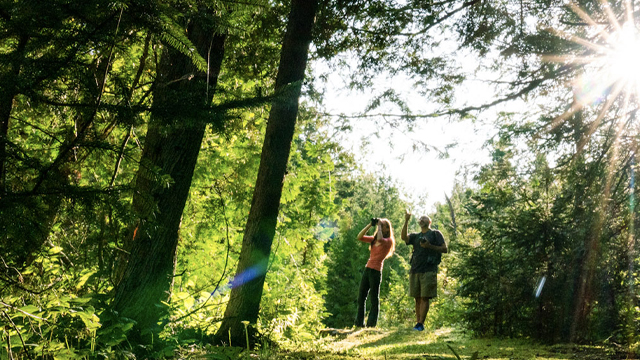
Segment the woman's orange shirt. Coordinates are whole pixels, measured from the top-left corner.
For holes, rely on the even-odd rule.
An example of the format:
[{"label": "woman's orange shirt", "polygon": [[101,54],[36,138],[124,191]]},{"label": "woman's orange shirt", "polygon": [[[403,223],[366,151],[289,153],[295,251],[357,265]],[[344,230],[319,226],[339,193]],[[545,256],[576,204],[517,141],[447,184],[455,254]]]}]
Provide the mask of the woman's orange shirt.
[{"label": "woman's orange shirt", "polygon": [[[369,259],[366,265],[366,267],[379,271],[382,271],[383,263],[389,252],[392,246],[393,242],[392,238],[382,238],[375,243],[371,246],[370,255]],[[375,237],[364,235],[361,241],[367,243],[372,243]]]}]

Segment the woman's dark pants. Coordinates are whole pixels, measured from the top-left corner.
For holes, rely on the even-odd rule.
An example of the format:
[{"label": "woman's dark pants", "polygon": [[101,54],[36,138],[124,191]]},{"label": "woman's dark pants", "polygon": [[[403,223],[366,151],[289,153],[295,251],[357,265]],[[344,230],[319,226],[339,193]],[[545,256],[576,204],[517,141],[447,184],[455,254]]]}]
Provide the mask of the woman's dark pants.
[{"label": "woman's dark pants", "polygon": [[355,322],[355,326],[364,327],[365,304],[368,294],[371,298],[371,308],[367,320],[366,327],[375,327],[377,323],[379,311],[379,295],[381,279],[381,272],[370,268],[365,267],[360,284],[359,291],[357,316]]}]

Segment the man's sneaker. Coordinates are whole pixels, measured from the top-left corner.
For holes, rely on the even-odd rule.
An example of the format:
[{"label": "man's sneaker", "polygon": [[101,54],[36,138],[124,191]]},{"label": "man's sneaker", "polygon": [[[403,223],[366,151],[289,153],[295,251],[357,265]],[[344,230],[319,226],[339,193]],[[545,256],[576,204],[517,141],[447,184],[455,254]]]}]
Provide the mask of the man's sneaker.
[{"label": "man's sneaker", "polygon": [[419,331],[423,331],[424,329],[424,328],[423,324],[419,323],[417,323],[413,328],[413,330]]}]

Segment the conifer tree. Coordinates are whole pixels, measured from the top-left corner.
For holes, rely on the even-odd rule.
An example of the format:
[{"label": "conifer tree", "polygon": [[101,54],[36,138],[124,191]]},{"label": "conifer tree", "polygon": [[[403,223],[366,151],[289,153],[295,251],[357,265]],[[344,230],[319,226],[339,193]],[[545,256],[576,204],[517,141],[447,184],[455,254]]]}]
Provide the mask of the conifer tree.
[{"label": "conifer tree", "polygon": [[[170,44],[165,44],[158,68],[158,74],[154,87],[154,97],[151,117],[136,181],[133,205],[138,221],[129,244],[129,254],[122,278],[116,288],[112,308],[120,316],[136,320],[133,338],[142,343],[152,343],[153,334],[159,330],[158,323],[168,312],[162,303],[168,300],[173,280],[180,223],[205,129],[212,117],[209,110],[216,86],[224,54],[225,35],[218,33],[218,22],[208,7],[200,7],[198,15],[194,12],[186,30],[189,42],[180,44],[177,49]],[[186,47],[192,42],[197,54],[192,54],[190,49],[181,51],[180,46]],[[205,69],[199,66],[199,59],[209,58]]]},{"label": "conifer tree", "polygon": [[[224,341],[228,339],[233,343],[241,343],[245,330],[242,322],[256,323],[268,263],[276,227],[282,188],[298,113],[298,104],[307,63],[309,47],[312,39],[312,31],[318,5],[318,0],[292,0],[287,27],[283,42],[275,85],[275,91],[282,96],[274,102],[271,107],[252,203],[246,225],[239,262],[224,319],[216,335],[216,339]],[[252,327],[252,340],[255,341],[255,328]]]}]

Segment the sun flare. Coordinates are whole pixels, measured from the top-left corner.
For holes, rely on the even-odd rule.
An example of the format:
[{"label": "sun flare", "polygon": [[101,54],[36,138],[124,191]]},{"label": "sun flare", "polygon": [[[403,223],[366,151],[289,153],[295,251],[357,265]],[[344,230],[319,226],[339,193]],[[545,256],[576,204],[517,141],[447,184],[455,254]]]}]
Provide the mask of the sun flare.
[{"label": "sun flare", "polygon": [[579,37],[559,30],[551,29],[557,35],[568,39],[582,46],[583,52],[579,54],[552,56],[547,56],[546,61],[568,63],[581,66],[583,72],[574,80],[573,89],[576,100],[582,106],[601,103],[605,97],[612,98],[621,94],[627,97],[635,96],[637,102],[640,92],[640,31],[634,21],[631,4],[626,1],[626,13],[623,22],[615,15],[606,0],[601,0],[603,15],[608,21],[601,19],[595,20],[588,14],[576,5],[570,5],[574,13],[578,15],[587,26],[587,38]]},{"label": "sun flare", "polygon": [[640,38],[638,34],[638,30],[633,23],[627,22],[616,32],[611,35],[608,42],[611,46],[609,50],[605,55],[605,65],[613,81],[618,82],[623,82],[628,91],[633,91],[637,96],[640,89]]},{"label": "sun flare", "polygon": [[[581,18],[585,26],[584,37],[577,36],[557,29],[550,30],[558,36],[580,45],[582,50],[579,54],[573,54],[546,56],[543,60],[565,64],[576,67],[577,74],[570,85],[573,96],[573,104],[568,110],[555,118],[551,125],[552,130],[577,112],[587,107],[598,108],[599,115],[592,121],[577,150],[580,152],[582,147],[591,137],[610,109],[622,110],[615,116],[634,117],[640,103],[640,31],[634,19],[633,7],[629,1],[625,2],[624,13],[616,15],[607,0],[601,0],[601,13],[590,15],[575,4],[569,4],[574,13]],[[618,139],[623,130],[619,128]]]}]

